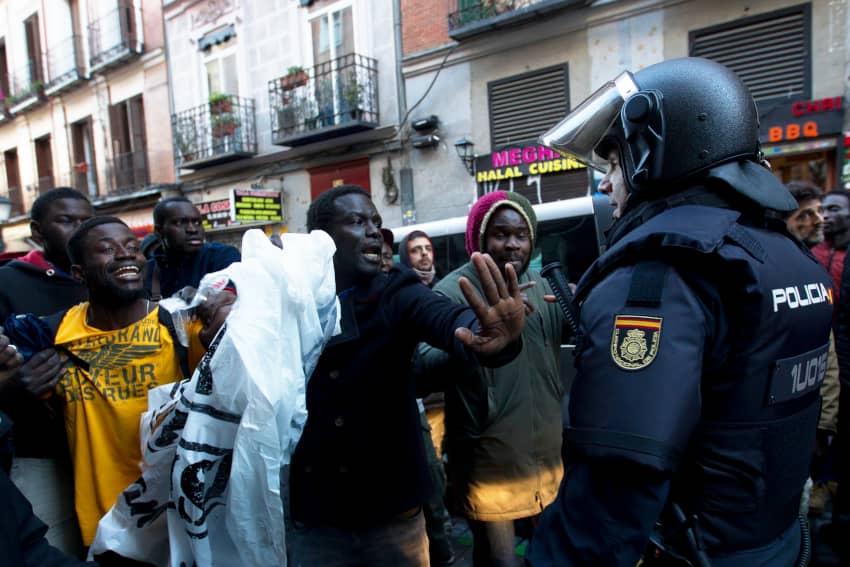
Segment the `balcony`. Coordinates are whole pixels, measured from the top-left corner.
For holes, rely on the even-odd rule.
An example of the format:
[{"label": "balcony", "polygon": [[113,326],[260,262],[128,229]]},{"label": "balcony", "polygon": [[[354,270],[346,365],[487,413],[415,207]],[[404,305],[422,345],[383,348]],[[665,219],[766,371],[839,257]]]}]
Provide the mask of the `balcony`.
[{"label": "balcony", "polygon": [[45,94],[50,95],[58,93],[71,87],[79,81],[85,79],[80,36],[72,35],[64,40],[52,45],[48,51],[47,63],[49,80],[45,88]]},{"label": "balcony", "polygon": [[[146,151],[140,150],[115,155],[108,163],[110,183],[111,187],[108,195],[122,195],[135,192],[143,189],[149,184],[148,163]],[[83,190],[80,185],[75,185],[78,191],[88,194],[89,190]],[[83,183],[81,177],[75,176],[75,182]]]},{"label": "balcony", "polygon": [[306,71],[295,72],[294,68],[290,74],[269,82],[272,135],[272,143],[285,146],[296,146],[375,128],[379,125],[377,60],[356,54],[348,54],[331,61],[320,64]]},{"label": "balcony", "polygon": [[88,26],[89,44],[89,65],[92,73],[120,64],[129,59],[142,53],[143,47],[137,24],[141,21],[140,14],[140,10],[136,10],[131,2],[127,0],[118,0],[116,9],[97,19]]},{"label": "balcony", "polygon": [[38,182],[37,188],[39,195],[43,194],[56,186],[54,177],[51,175],[39,177]]},{"label": "balcony", "polygon": [[0,193],[0,195],[9,199],[12,205],[11,210],[10,217],[14,217],[24,213],[23,202],[23,192],[21,187],[13,186],[8,188],[7,193]]},{"label": "balcony", "polygon": [[30,61],[24,66],[11,73],[10,80],[10,95],[5,98],[9,113],[15,114],[26,110],[46,100],[45,87],[43,80],[43,72],[38,62]]},{"label": "balcony", "polygon": [[213,95],[209,103],[172,115],[172,130],[174,138],[175,167],[192,169],[206,167],[257,155],[257,145],[254,100],[233,95]]},{"label": "balcony", "polygon": [[524,23],[528,21],[541,18],[552,12],[574,5],[584,5],[590,3],[586,0],[483,0],[479,1],[463,0],[450,0],[450,6],[455,7],[448,15],[449,36],[453,39],[458,40],[466,39],[493,30]]}]

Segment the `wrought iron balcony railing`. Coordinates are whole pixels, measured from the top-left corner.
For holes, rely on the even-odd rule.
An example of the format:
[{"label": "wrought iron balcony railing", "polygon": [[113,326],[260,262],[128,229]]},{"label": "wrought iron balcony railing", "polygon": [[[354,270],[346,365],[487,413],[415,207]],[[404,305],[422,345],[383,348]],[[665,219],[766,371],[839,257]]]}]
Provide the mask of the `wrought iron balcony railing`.
[{"label": "wrought iron balcony railing", "polygon": [[[141,190],[149,184],[148,160],[146,152],[142,150],[117,154],[108,162],[111,187],[109,191],[110,195],[126,194]],[[76,188],[82,192],[88,194],[88,189],[84,190],[77,184]]]},{"label": "wrought iron balcony railing", "polygon": [[8,198],[11,202],[11,211],[10,216],[12,217],[20,215],[24,213],[23,202],[23,192],[21,187],[13,186],[8,188],[7,192],[1,195]]},{"label": "wrought iron balcony railing", "polygon": [[209,103],[172,115],[172,129],[174,140],[174,157],[176,167],[203,167],[255,155],[257,151],[257,142],[255,120],[255,104],[253,99],[240,97],[233,95],[214,95]]},{"label": "wrought iron balcony railing", "polygon": [[45,98],[45,91],[44,74],[39,62],[31,60],[24,66],[17,69],[10,74],[10,95],[6,98],[6,102],[11,112],[19,112],[37,103]]},{"label": "wrought iron balcony railing", "polygon": [[90,23],[88,27],[89,43],[89,64],[92,72],[108,66],[122,62],[127,58],[142,53],[143,49],[140,33],[138,27],[141,23],[141,18],[137,18],[140,12],[130,0],[118,0],[116,9]]},{"label": "wrought iron balcony railing", "polygon": [[535,17],[540,17],[548,13],[565,7],[569,5],[582,3],[583,0],[450,0],[450,11],[448,18],[449,36],[457,40],[472,36],[490,29],[522,22]]},{"label": "wrought iron balcony railing", "polygon": [[66,88],[84,77],[84,69],[82,57],[81,38],[77,35],[73,35],[49,47],[47,59],[49,79],[45,89],[48,94],[52,94]]},{"label": "wrought iron balcony railing", "polygon": [[39,194],[42,194],[56,186],[54,178],[51,174],[50,176],[45,176],[39,177],[38,182],[38,190]]},{"label": "wrought iron balcony railing", "polygon": [[269,82],[269,90],[272,132],[272,142],[279,145],[294,146],[367,129],[375,128],[379,124],[377,60],[353,53],[315,66],[308,70],[289,74]]}]

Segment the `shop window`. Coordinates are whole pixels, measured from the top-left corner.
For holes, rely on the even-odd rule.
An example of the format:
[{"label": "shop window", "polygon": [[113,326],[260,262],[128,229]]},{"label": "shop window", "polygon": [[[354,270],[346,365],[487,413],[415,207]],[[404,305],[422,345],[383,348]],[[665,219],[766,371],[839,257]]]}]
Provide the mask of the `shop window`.
[{"label": "shop window", "polygon": [[729,67],[737,73],[750,90],[754,98],[760,102],[772,99],[786,99],[793,96],[809,97],[811,61],[810,45],[810,5],[806,4],[786,9],[742,19],[719,25],[691,31],[689,35],[690,55],[711,59]]},{"label": "shop window", "polygon": [[563,119],[569,109],[568,72],[567,63],[513,76],[488,83],[491,147],[495,150],[507,144],[523,142],[534,142],[540,135]]}]

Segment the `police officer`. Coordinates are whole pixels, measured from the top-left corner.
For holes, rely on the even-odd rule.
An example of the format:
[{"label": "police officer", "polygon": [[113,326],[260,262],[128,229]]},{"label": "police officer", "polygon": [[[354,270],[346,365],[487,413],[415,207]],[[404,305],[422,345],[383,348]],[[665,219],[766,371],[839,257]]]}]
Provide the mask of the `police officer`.
[{"label": "police officer", "polygon": [[807,477],[820,405],[819,390],[826,364],[832,306],[831,278],[798,241],[790,237],[776,212],[796,209],[795,200],[762,164],[755,102],[733,71],[706,59],[686,58],[659,63],[634,74],[624,73],[602,88],[542,138],[543,143],[592,163],[594,153],[608,162],[608,173],[598,188],[612,199],[618,219],[609,234],[609,248],[584,275],[575,294],[581,309],[577,372],[570,399],[570,425],[565,432],[565,473],[557,500],[544,511],[527,557],[532,566],[634,566],[644,555],[644,565],[658,558],[687,561],[694,565],[788,566],[805,563],[805,531],[798,519],[800,494]]}]

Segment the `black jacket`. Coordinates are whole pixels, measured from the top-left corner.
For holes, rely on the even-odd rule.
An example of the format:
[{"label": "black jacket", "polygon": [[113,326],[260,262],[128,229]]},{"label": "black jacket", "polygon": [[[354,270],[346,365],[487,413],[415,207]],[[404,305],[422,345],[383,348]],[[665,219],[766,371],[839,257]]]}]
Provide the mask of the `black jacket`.
[{"label": "black jacket", "polygon": [[[411,271],[394,268],[387,274],[378,275],[369,286],[340,293],[343,333],[333,338],[322,354],[307,386],[308,421],[292,459],[290,492],[293,519],[315,525],[366,526],[381,523],[420,505],[431,492],[410,365],[414,348],[422,340],[475,364],[475,359],[453,335],[456,327],[476,324],[472,310],[430,292]],[[503,357],[495,364],[505,364],[517,355],[518,350],[509,348]]]},{"label": "black jacket", "polygon": [[[48,527],[34,515],[30,504],[8,477],[6,471],[0,471],[0,536],[0,567],[74,567],[94,564],[86,563],[69,556],[50,546],[45,538]],[[0,412],[0,444],[12,428],[8,418]]]},{"label": "black jacket", "polygon": [[197,287],[204,275],[224,269],[233,263],[241,260],[241,255],[238,249],[232,246],[214,242],[204,244],[202,249],[198,253],[183,257],[176,262],[165,255],[158,255],[148,260],[145,278],[145,288],[155,296],[157,291],[153,279],[156,271],[159,278],[159,296],[168,297],[186,286]]},{"label": "black jacket", "polygon": [[[87,300],[88,295],[86,286],[59,270],[39,266],[16,259],[0,268],[0,326],[9,315],[31,313],[40,317],[60,311]],[[15,424],[13,443],[17,457],[48,458],[66,457],[67,445],[60,406],[54,401],[40,400],[12,384],[7,387],[0,398],[0,411],[6,412]]]}]

